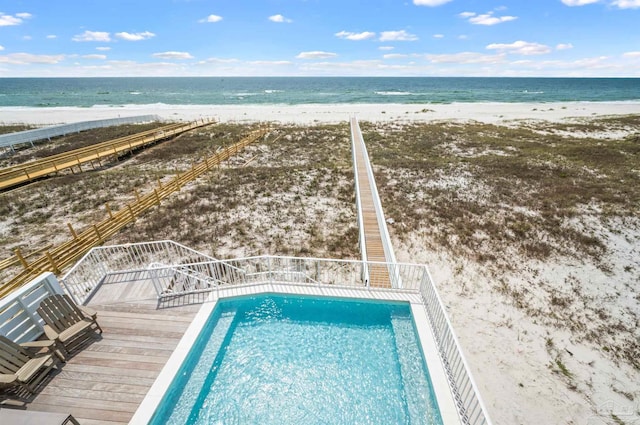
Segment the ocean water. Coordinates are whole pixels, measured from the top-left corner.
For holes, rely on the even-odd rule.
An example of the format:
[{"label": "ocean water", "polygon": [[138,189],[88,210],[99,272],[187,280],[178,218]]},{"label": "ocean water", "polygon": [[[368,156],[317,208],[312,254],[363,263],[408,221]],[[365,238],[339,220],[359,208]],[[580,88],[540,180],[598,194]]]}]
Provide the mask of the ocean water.
[{"label": "ocean water", "polygon": [[572,101],[615,102],[640,100],[640,78],[482,78],[386,77],[208,77],[141,78],[0,78],[0,107],[78,107],[164,104],[173,105],[190,105],[347,104],[351,103],[380,104],[388,103],[413,104],[430,104],[464,102],[568,102]]},{"label": "ocean water", "polygon": [[417,338],[408,304],[348,301],[336,299],[275,295],[220,301],[153,418],[151,424],[260,424],[264,425],[323,424],[343,425],[370,424],[442,425],[442,421]]}]

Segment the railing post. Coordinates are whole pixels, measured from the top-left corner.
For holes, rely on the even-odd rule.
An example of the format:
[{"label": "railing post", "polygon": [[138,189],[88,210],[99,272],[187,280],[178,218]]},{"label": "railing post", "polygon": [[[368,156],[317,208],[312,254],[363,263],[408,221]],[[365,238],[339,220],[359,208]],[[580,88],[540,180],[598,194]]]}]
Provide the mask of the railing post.
[{"label": "railing post", "polygon": [[131,221],[134,222],[136,221],[135,215],[130,204],[127,204],[127,207],[130,214]]},{"label": "railing post", "polygon": [[21,296],[17,298],[16,297],[16,302],[19,304],[21,308],[29,318],[30,321],[40,329],[40,331],[44,332],[44,328],[40,322],[40,318],[35,311],[31,311],[28,307],[24,302],[22,298],[22,296]]},{"label": "railing post", "polygon": [[20,248],[16,248],[14,251],[15,254],[18,259],[23,267],[27,270],[29,266],[27,262],[23,256],[21,252]]},{"label": "railing post", "polygon": [[97,240],[101,243],[103,243],[103,239],[101,234],[96,224],[92,225],[92,226],[96,234],[97,238]]},{"label": "railing post", "polygon": [[61,272],[53,258],[49,251],[47,250],[45,253],[46,256],[55,274],[60,274]]},{"label": "railing post", "polygon": [[108,203],[109,202],[105,203],[105,207],[107,211],[110,218],[111,219],[113,219],[113,214],[111,209]]}]

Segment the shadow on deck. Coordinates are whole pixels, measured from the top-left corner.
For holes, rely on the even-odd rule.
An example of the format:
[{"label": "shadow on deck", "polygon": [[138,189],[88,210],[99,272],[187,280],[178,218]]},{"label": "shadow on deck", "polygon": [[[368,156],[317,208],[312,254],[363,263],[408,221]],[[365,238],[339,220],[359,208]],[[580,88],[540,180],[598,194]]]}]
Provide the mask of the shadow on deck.
[{"label": "shadow on deck", "polygon": [[104,283],[91,299],[89,305],[98,311],[98,320],[104,331],[102,335],[86,341],[81,349],[73,351],[71,358],[41,386],[38,393],[27,405],[27,409],[47,412],[70,413],[83,425],[101,424],[108,425],[128,423],[181,338],[201,305],[194,300],[177,297],[159,308],[155,291],[150,281],[133,281],[121,283]]}]

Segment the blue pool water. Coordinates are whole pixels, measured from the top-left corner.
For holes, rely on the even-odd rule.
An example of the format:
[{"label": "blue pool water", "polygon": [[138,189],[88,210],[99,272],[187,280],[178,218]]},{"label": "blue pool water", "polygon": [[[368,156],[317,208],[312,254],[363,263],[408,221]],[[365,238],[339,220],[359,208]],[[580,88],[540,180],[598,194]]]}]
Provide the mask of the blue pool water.
[{"label": "blue pool water", "polygon": [[438,424],[442,422],[421,350],[419,346],[409,305],[405,303],[356,302],[336,299],[273,295],[238,298],[219,302],[153,418],[151,424],[414,424]]}]

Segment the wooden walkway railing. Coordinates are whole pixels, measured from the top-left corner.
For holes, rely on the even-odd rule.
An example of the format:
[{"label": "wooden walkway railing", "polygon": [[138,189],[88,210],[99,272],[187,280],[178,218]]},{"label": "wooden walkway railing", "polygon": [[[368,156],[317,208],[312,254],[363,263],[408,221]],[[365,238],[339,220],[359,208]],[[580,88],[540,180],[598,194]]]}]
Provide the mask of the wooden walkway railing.
[{"label": "wooden walkway railing", "polygon": [[[386,224],[380,207],[376,209],[376,200],[379,204],[377,189],[370,166],[369,160],[363,138],[357,121],[355,117],[350,120],[351,127],[353,158],[356,183],[356,191],[360,232],[360,244],[363,262],[372,262],[395,263],[395,258],[386,233]],[[393,283],[387,265],[369,265],[366,270],[369,285],[375,287],[391,287]]]},{"label": "wooden walkway railing", "polygon": [[7,189],[62,170],[77,166],[82,170],[81,164],[97,161],[101,164],[101,159],[114,156],[121,156],[138,148],[166,139],[195,128],[210,124],[211,120],[202,120],[186,124],[182,123],[172,124],[155,129],[77,149],[16,166],[0,169],[0,190]]},{"label": "wooden walkway railing", "polygon": [[44,271],[51,271],[59,275],[64,268],[69,266],[93,247],[103,244],[106,240],[128,224],[135,221],[137,217],[160,202],[167,197],[223,161],[236,154],[246,146],[254,142],[267,133],[268,129],[262,129],[254,132],[239,142],[205,159],[198,164],[194,164],[190,170],[179,174],[166,183],[160,184],[150,192],[141,196],[134,202],[130,203],[124,208],[115,212],[108,210],[109,216],[100,223],[94,224],[78,234],[69,224],[69,227],[73,238],[67,242],[45,251],[43,255],[31,262],[23,261],[24,270],[6,283],[0,284],[0,298],[34,278]]}]

